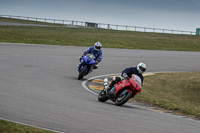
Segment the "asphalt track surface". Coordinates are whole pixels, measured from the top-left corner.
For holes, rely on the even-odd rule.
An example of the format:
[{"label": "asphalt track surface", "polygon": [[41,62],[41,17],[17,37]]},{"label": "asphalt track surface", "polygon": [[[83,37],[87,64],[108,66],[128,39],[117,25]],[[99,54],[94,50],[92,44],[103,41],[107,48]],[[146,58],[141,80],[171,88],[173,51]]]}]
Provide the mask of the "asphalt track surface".
[{"label": "asphalt track surface", "polygon": [[0,118],[21,123],[66,133],[124,133],[199,133],[200,129],[200,122],[198,121],[149,110],[143,109],[128,103],[121,107],[116,106],[111,102],[102,103],[98,101],[97,96],[83,88],[82,82],[92,77],[108,74],[119,73],[126,67],[135,65],[140,62],[145,62],[147,65],[147,72],[170,71],[200,71],[200,52],[188,52],[144,50],[110,49],[103,48],[103,60],[99,65],[99,69],[94,71],[80,81],[76,79],[78,74],[77,70],[78,58],[87,47],[54,46],[42,45],[6,44],[0,42]]}]

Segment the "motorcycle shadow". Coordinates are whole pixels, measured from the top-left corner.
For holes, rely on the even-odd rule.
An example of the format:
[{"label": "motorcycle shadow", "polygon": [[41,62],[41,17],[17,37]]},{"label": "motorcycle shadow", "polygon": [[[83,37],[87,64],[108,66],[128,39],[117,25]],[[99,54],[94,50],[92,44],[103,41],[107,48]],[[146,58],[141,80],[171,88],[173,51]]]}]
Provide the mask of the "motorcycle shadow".
[{"label": "motorcycle shadow", "polygon": [[105,102],[100,102],[98,103],[107,104],[108,105],[117,107],[122,108],[136,109],[142,110],[143,109],[136,106],[133,106],[135,105],[131,102],[128,102],[121,106],[117,106],[111,101],[107,101]]},{"label": "motorcycle shadow", "polygon": [[79,80],[78,79],[77,77],[69,77],[69,79],[77,80],[78,81],[82,81],[87,80],[87,78],[83,78]]}]

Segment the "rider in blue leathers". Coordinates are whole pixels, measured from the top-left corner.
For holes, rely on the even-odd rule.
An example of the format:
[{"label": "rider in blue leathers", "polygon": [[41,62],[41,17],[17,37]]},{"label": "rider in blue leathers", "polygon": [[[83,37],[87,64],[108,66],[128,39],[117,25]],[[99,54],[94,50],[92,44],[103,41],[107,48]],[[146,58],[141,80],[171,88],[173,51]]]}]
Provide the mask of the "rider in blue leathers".
[{"label": "rider in blue leathers", "polygon": [[96,64],[93,69],[97,69],[98,67],[98,63],[101,62],[102,58],[102,49],[101,51],[102,44],[100,42],[96,42],[94,45],[94,46],[89,47],[83,54],[79,59],[79,61],[81,61],[83,56],[84,56],[89,53],[92,53],[96,58],[95,57]]}]

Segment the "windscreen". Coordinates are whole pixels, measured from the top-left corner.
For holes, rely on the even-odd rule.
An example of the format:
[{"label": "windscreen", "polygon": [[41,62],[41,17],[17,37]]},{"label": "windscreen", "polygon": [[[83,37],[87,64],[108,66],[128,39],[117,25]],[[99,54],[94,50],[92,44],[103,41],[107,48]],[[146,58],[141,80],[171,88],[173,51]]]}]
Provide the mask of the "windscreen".
[{"label": "windscreen", "polygon": [[138,76],[134,74],[133,74],[135,78],[135,79],[141,86],[141,78]]},{"label": "windscreen", "polygon": [[96,58],[95,57],[93,54],[87,54],[88,59],[92,60]]}]

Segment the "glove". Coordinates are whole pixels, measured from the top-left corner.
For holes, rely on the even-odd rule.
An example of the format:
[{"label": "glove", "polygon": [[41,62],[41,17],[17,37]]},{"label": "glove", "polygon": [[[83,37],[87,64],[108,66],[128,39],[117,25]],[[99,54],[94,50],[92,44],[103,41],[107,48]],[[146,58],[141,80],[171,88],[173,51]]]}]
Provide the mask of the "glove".
[{"label": "glove", "polygon": [[100,61],[95,61],[95,64],[98,64],[99,62]]},{"label": "glove", "polygon": [[128,79],[128,75],[125,73],[124,72],[122,76],[126,79]]},{"label": "glove", "polygon": [[79,57],[79,58],[80,63],[83,58],[83,55]]}]

